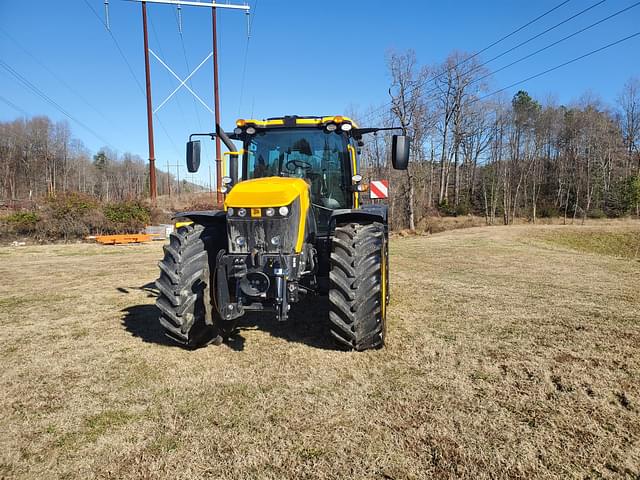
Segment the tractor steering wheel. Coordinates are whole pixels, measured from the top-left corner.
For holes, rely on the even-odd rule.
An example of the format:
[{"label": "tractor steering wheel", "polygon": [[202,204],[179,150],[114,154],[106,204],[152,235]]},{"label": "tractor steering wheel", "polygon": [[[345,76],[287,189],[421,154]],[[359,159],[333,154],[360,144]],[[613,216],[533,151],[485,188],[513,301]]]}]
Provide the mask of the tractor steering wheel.
[{"label": "tractor steering wheel", "polygon": [[287,161],[285,165],[288,170],[293,171],[294,171],[299,168],[305,171],[310,171],[313,167],[311,163],[306,161],[297,159],[294,159],[292,160]]}]

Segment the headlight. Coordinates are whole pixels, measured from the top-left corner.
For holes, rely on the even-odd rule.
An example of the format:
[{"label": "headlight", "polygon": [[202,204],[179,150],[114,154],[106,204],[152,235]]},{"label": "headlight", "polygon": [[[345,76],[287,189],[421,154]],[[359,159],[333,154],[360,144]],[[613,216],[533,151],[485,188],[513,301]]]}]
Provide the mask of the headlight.
[{"label": "headlight", "polygon": [[265,210],[266,217],[273,217],[275,213],[275,209],[270,207]]},{"label": "headlight", "polygon": [[234,209],[231,207],[230,206],[227,210],[227,215],[229,216],[233,216],[234,214]]},{"label": "headlight", "polygon": [[247,213],[246,209],[244,208],[240,208],[237,213],[238,213],[238,216],[243,217],[245,217]]},{"label": "headlight", "polygon": [[238,247],[242,247],[246,244],[246,240],[244,237],[240,236],[239,236],[235,238],[235,243]]},{"label": "headlight", "polygon": [[337,125],[334,123],[330,123],[326,125],[326,130],[330,132],[332,132],[336,130],[337,129]]},{"label": "headlight", "polygon": [[349,123],[345,123],[341,124],[341,130],[344,131],[350,131],[352,129],[352,125]]},{"label": "headlight", "polygon": [[289,210],[287,206],[283,206],[279,208],[279,214],[282,216],[286,216],[289,212]]},{"label": "headlight", "polygon": [[252,135],[256,133],[256,129],[253,127],[247,127],[246,132],[247,134]]},{"label": "headlight", "polygon": [[281,245],[280,244],[280,242],[281,240],[279,235],[277,235],[271,238],[271,243],[275,246]]}]

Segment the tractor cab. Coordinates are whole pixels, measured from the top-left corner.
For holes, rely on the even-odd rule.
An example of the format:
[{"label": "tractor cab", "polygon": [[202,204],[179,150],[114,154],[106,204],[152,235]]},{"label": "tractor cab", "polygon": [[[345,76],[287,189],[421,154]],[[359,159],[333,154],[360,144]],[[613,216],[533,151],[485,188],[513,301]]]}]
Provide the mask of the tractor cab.
[{"label": "tractor cab", "polygon": [[[224,190],[227,194],[238,181],[253,179],[274,177],[303,179],[309,186],[311,203],[320,233],[328,232],[333,211],[360,209],[360,196],[369,186],[362,182],[363,178],[359,171],[358,153],[363,143],[363,135],[384,130],[398,130],[393,128],[360,128],[352,119],[342,116],[286,116],[261,120],[251,120],[239,119],[233,132],[226,134],[219,130],[218,134],[230,150],[228,164],[224,170],[225,182]],[[393,135],[392,163],[395,169],[405,169],[408,161],[408,140],[405,136]],[[199,154],[199,141],[188,143],[188,154],[195,150]],[[242,148],[238,150],[231,140],[242,143]],[[189,172],[197,170],[190,167]]]},{"label": "tractor cab", "polygon": [[[357,183],[352,179],[357,170],[356,159],[356,140],[346,133],[353,128],[353,123],[348,119],[338,117],[339,124],[335,122],[335,117],[329,117],[334,121],[317,119],[318,125],[311,128],[298,126],[296,117],[287,125],[277,119],[262,122],[250,121],[239,121],[234,134],[243,144],[242,169],[242,177],[246,179],[277,176],[281,177],[302,178],[309,184],[312,203],[320,208],[332,209],[353,208],[357,203]],[[308,121],[314,119],[299,119]]]}]

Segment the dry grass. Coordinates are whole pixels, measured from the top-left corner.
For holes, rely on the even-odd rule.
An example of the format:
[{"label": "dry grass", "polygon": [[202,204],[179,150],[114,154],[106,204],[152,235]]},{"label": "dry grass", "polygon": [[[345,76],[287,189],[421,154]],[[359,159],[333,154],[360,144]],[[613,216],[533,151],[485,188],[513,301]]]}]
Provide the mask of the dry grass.
[{"label": "dry grass", "polygon": [[548,243],[587,253],[591,253],[636,259],[640,257],[640,231],[635,228],[621,228],[604,230],[601,228],[586,228],[574,229],[567,231],[560,229],[548,232],[539,238]]},{"label": "dry grass", "polygon": [[[35,246],[0,249],[0,353],[3,363],[0,384],[0,478],[378,478],[382,479],[547,477],[637,478],[640,473],[640,261],[583,251],[552,239],[568,232],[585,232],[578,227],[518,226],[468,229],[427,237],[398,238],[392,241],[392,302],[389,312],[389,341],[385,350],[358,354],[332,350],[324,332],[322,303],[301,306],[292,326],[248,319],[233,344],[188,352],[167,344],[158,329],[153,288],[160,245],[105,247],[90,245]],[[623,232],[640,232],[639,227],[609,226],[597,228]]]}]

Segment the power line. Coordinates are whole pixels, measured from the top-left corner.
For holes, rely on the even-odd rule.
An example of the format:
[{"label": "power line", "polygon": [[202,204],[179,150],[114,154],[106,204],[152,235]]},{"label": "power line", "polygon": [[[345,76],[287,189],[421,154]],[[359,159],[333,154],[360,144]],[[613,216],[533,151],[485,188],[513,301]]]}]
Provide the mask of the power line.
[{"label": "power line", "polygon": [[109,141],[96,132],[90,127],[67,111],[58,103],[50,97],[39,88],[2,60],[0,60],[0,67],[4,68],[9,73],[20,83],[26,88],[44,100],[65,116],[89,132],[106,145],[116,150]]},{"label": "power line", "polygon": [[[581,33],[605,22],[639,5],[640,5],[640,1],[636,2],[636,3],[622,9],[572,33],[539,49],[516,60],[498,69],[484,75],[469,82],[468,86],[479,82],[495,74],[553,47]],[[463,73],[465,75],[471,73],[490,62],[492,60],[489,60]],[[425,96],[437,90],[439,88],[435,87],[426,91]]]},{"label": "power line", "polygon": [[518,81],[494,91],[481,97],[474,99],[470,103],[476,102],[497,94],[533,79],[534,79],[564,67],[585,58],[631,39],[640,35],[640,31],[588,52],[584,54],[567,61],[526,78]]},{"label": "power line", "polygon": [[241,114],[241,110],[243,99],[248,56],[249,49],[252,29],[253,29],[253,23],[254,23],[257,10],[258,0],[255,0],[253,10],[253,14],[248,24],[247,40],[246,42],[244,55],[242,75],[241,79],[239,100],[238,111],[238,116],[242,115]]},{"label": "power line", "polygon": [[640,0],[638,2],[616,12],[583,28],[576,31],[531,53],[512,62],[477,79],[473,80],[470,84],[478,82],[490,76],[514,65],[533,56],[559,44],[581,33],[605,22],[639,5],[640,5]]},{"label": "power line", "polygon": [[30,117],[30,115],[24,110],[23,109],[4,97],[0,95],[0,101],[1,101],[11,107],[17,111],[21,113],[26,117]]},{"label": "power line", "polygon": [[[540,33],[535,35],[515,46],[485,62],[475,67],[471,71],[477,69],[527,43],[572,20],[603,3],[608,0],[599,0],[599,1],[571,16],[559,22]],[[480,53],[495,45],[504,39],[509,37],[516,32],[522,30],[524,26],[517,29],[504,37],[500,40],[494,42],[489,46],[484,48],[477,53],[465,58],[454,65],[446,69],[442,72],[421,82],[419,82],[413,87],[408,90],[406,94],[411,94],[428,83],[434,81],[475,57]],[[371,120],[375,118],[374,115],[380,110],[385,109],[392,105],[392,101],[385,103],[372,111],[365,117]],[[559,5],[549,10],[527,23],[526,26],[531,24],[547,15],[566,3],[564,2]],[[380,119],[380,114],[376,117]]]},{"label": "power line", "polygon": [[[187,70],[187,73],[191,71],[187,57],[186,50],[183,37],[182,28],[182,20],[181,15],[176,9],[177,20],[179,23],[179,35],[183,56]],[[203,130],[199,112],[196,102],[195,97],[191,96],[193,106],[196,117],[200,131]],[[188,82],[189,87],[193,89],[192,81],[190,78]]]},{"label": "power line", "polygon": [[556,24],[533,36],[488,60],[479,66],[477,67],[483,66],[505,55],[530,42],[563,25],[598,6],[605,2],[607,0],[600,0],[592,5],[569,17]]},{"label": "power line", "polygon": [[6,31],[0,27],[0,32],[8,38],[20,49],[42,68],[58,81],[69,91],[95,112],[101,116],[105,120],[113,127],[115,127],[114,122],[110,119],[101,111],[83,96],[63,79],[22,45]]},{"label": "power line", "polygon": [[[136,83],[141,94],[145,97],[145,92],[132,67],[114,35],[110,29],[108,29],[106,25],[98,13],[88,1],[89,0],[84,0],[85,4],[89,7],[98,20],[105,28],[112,39],[120,55],[124,61],[131,75]],[[158,115],[154,115],[158,123],[168,139],[176,153],[176,154],[180,155],[178,148]]]},{"label": "power line", "polygon": [[[150,23],[154,38],[158,46],[158,49],[161,55],[166,58],[156,30],[155,25],[150,11],[148,17]],[[186,117],[180,101],[179,97],[175,97],[177,102],[179,111],[182,118],[183,124],[186,124]]]},{"label": "power line", "polygon": [[112,31],[109,29],[100,16],[97,12],[89,2],[88,0],[84,0],[84,2],[91,10],[98,20],[105,28],[109,35],[112,39],[120,55],[123,59],[130,73],[137,85],[140,91],[144,96],[144,90],[133,69]]},{"label": "power line", "polygon": [[494,46],[498,44],[536,22],[549,14],[563,6],[572,0],[566,0],[547,11],[535,18],[513,31],[504,36],[477,52],[471,57],[480,55]]}]

